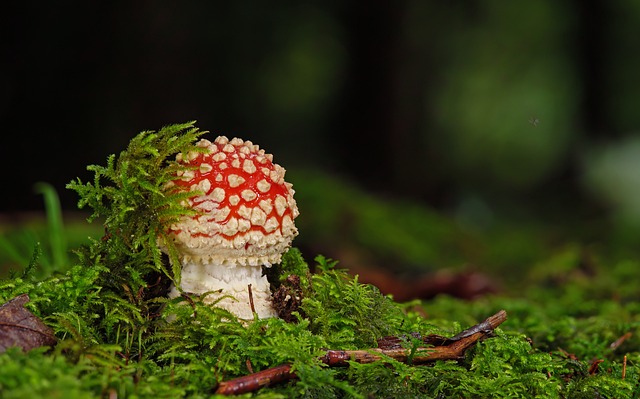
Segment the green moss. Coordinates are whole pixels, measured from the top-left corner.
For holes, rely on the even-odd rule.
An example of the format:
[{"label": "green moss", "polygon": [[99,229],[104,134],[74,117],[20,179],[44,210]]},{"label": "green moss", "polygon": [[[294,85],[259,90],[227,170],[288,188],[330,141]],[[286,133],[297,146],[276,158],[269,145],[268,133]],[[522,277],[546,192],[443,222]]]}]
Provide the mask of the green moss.
[{"label": "green moss", "polygon": [[195,139],[206,132],[200,131],[191,123],[167,126],[157,132],[151,131],[142,132],[133,138],[125,151],[121,152],[118,157],[111,155],[107,161],[107,166],[90,165],[87,169],[95,173],[93,182],[82,183],[79,179],[68,184],[68,188],[77,192],[80,197],[79,208],[89,206],[93,211],[89,221],[103,217],[106,233],[101,241],[96,241],[87,255],[97,262],[107,262],[114,279],[119,279],[134,292],[145,286],[142,277],[149,272],[160,272],[172,279],[179,280],[180,269],[176,266],[168,272],[163,264],[158,242],[168,249],[168,253],[174,258],[172,264],[179,265],[173,244],[165,236],[165,226],[185,215],[192,215],[196,212],[182,205],[182,201],[199,193],[195,192],[174,192],[165,190],[165,185],[174,178],[177,172],[188,168],[171,159],[178,153],[203,152],[202,148],[195,146]]},{"label": "green moss", "polygon": [[311,321],[311,331],[322,336],[328,337],[328,344],[333,347],[339,344],[341,349],[351,349],[372,347],[376,346],[376,339],[397,332],[402,322],[402,314],[400,308],[388,298],[383,296],[374,286],[360,284],[357,277],[352,277],[343,270],[334,269],[337,262],[318,256],[316,260],[318,267],[318,272],[312,276],[312,295],[304,299],[302,308]]},{"label": "green moss", "polygon": [[[92,218],[104,221],[106,233],[77,251],[77,264],[62,272],[39,278],[38,246],[24,273],[0,281],[0,302],[26,292],[30,295],[29,309],[52,327],[59,340],[58,346],[25,353],[12,349],[0,355],[0,397],[41,397],[200,398],[215,397],[214,388],[219,382],[289,362],[298,377],[286,383],[266,388],[245,397],[276,398],[392,397],[397,398],[562,398],[637,397],[640,372],[640,338],[636,337],[640,319],[636,296],[631,288],[638,261],[617,262],[607,277],[592,281],[579,272],[579,247],[572,247],[540,261],[539,272],[531,274],[540,287],[530,287],[520,295],[487,297],[469,303],[441,295],[431,301],[400,304],[337,267],[339,263],[318,255],[311,271],[301,252],[294,248],[284,255],[282,264],[273,266],[269,277],[274,286],[287,283],[287,276],[294,274],[300,277],[301,304],[291,323],[277,318],[242,323],[226,310],[205,305],[197,298],[166,299],[166,287],[180,276],[157,247],[164,234],[162,225],[190,212],[180,205],[186,196],[167,193],[161,190],[179,166],[171,158],[178,152],[197,150],[192,143],[202,134],[192,123],[168,126],[157,132],[144,132],[134,138],[125,151],[108,159],[106,167],[90,166],[96,177],[90,182],[74,181],[68,186],[80,194],[80,205],[92,208]],[[492,338],[476,344],[461,361],[443,361],[421,366],[389,361],[339,368],[325,366],[318,358],[325,349],[359,349],[375,347],[378,338],[415,332],[450,336],[500,310],[506,308],[509,318]],[[412,208],[404,219],[408,223],[417,212]],[[620,288],[621,296],[612,296],[612,287]],[[603,360],[595,371],[594,359]],[[610,345],[625,336],[617,345]]]}]

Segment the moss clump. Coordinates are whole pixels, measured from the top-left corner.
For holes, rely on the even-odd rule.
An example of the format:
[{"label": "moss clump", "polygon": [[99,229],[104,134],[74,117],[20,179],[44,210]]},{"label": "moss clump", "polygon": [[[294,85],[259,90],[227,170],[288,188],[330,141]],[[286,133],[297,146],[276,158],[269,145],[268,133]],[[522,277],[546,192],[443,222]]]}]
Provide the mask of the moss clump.
[{"label": "moss clump", "polygon": [[75,191],[80,195],[79,208],[90,207],[93,212],[89,219],[104,218],[106,234],[100,241],[94,242],[87,255],[93,263],[106,263],[116,280],[125,284],[134,292],[146,286],[143,277],[150,272],[162,273],[173,280],[179,280],[180,271],[178,265],[169,271],[165,268],[158,242],[168,249],[168,253],[175,258],[174,266],[179,264],[173,242],[166,238],[165,226],[178,221],[181,216],[195,215],[196,210],[185,208],[183,201],[200,193],[196,192],[171,192],[163,189],[178,173],[189,168],[173,160],[177,153],[200,152],[205,150],[195,145],[195,139],[207,132],[200,131],[191,123],[167,126],[159,131],[145,131],[134,137],[124,151],[116,158],[115,154],[108,157],[106,166],[90,165],[87,170],[95,172],[93,182],[82,183],[79,179],[68,184],[67,188]]},{"label": "moss clump", "polygon": [[[277,398],[393,397],[398,398],[522,398],[631,397],[639,394],[637,383],[640,373],[640,342],[634,334],[613,349],[611,342],[640,326],[637,305],[627,297],[625,302],[593,292],[563,287],[563,295],[527,291],[532,299],[492,297],[469,303],[442,296],[428,303],[400,304],[337,268],[337,262],[317,256],[313,275],[297,248],[291,249],[269,275],[275,289],[281,287],[301,296],[296,308],[288,309],[289,319],[257,319],[246,325],[224,309],[206,306],[197,298],[166,299],[166,286],[179,278],[179,270],[173,270],[156,245],[164,234],[162,226],[190,212],[181,206],[186,194],[168,195],[161,188],[180,167],[171,158],[178,152],[198,151],[193,142],[202,134],[191,122],[137,135],[125,151],[107,159],[107,166],[90,166],[96,177],[86,184],[78,180],[68,186],[80,194],[80,205],[93,209],[92,219],[103,220],[106,234],[77,251],[79,261],[67,271],[44,279],[34,277],[38,252],[23,274],[0,281],[0,302],[26,292],[32,297],[28,307],[55,331],[59,345],[25,353],[12,349],[0,355],[0,396],[8,398],[31,397],[210,398],[219,382],[289,362],[299,379],[261,390],[246,397]],[[493,338],[476,345],[461,361],[439,361],[429,366],[417,366],[393,361],[352,365],[346,368],[329,368],[318,359],[325,349],[363,349],[375,346],[378,337],[411,333],[452,335],[496,312],[504,308],[511,316]],[[603,360],[594,370],[594,359]],[[595,293],[597,302],[586,300]]]}]

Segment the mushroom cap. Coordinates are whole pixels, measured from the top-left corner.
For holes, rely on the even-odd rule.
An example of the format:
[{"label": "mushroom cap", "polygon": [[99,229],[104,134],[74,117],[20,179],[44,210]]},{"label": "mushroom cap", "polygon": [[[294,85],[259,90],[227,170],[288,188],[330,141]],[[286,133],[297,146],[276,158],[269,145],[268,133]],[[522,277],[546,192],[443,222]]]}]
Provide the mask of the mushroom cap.
[{"label": "mushroom cap", "polygon": [[199,191],[205,194],[189,198],[188,206],[200,211],[200,215],[184,217],[178,222],[169,226],[169,232],[184,261],[204,262],[230,266],[241,265],[250,266],[269,265],[280,262],[282,253],[288,249],[293,239],[298,233],[293,221],[299,214],[291,184],[284,181],[285,169],[273,162],[273,157],[251,142],[235,138],[231,140],[224,136],[218,136],[213,143],[203,138],[196,145],[206,149],[206,153],[193,152],[176,155],[176,161],[195,168],[178,173],[178,178],[168,184],[168,189]]}]

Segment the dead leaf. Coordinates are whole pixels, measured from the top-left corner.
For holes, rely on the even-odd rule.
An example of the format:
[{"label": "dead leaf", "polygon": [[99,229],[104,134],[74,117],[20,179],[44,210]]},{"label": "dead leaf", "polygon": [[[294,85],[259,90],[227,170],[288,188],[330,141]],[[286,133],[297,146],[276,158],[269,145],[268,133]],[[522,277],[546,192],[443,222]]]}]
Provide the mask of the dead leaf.
[{"label": "dead leaf", "polygon": [[0,354],[10,347],[17,346],[26,351],[42,346],[52,346],[56,344],[56,339],[52,330],[28,310],[24,306],[30,299],[27,294],[22,294],[0,306]]}]

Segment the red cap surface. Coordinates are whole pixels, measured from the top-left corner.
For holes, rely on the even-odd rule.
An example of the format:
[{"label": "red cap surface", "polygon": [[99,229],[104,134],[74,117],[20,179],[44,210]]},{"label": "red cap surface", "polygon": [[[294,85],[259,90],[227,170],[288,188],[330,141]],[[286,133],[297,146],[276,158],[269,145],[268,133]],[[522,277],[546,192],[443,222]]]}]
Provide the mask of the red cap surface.
[{"label": "red cap surface", "polygon": [[273,162],[273,157],[253,143],[236,138],[229,140],[221,135],[213,143],[205,139],[198,141],[197,146],[208,149],[206,154],[198,153],[180,154],[176,155],[176,161],[197,168],[182,173],[168,186],[184,190],[199,191],[205,194],[189,199],[189,205],[203,213],[194,217],[186,217],[169,228],[183,257],[188,260],[230,265],[268,265],[279,262],[283,252],[287,250],[293,239],[298,233],[293,221],[299,214],[293,195],[292,185],[284,181],[285,169]]}]

